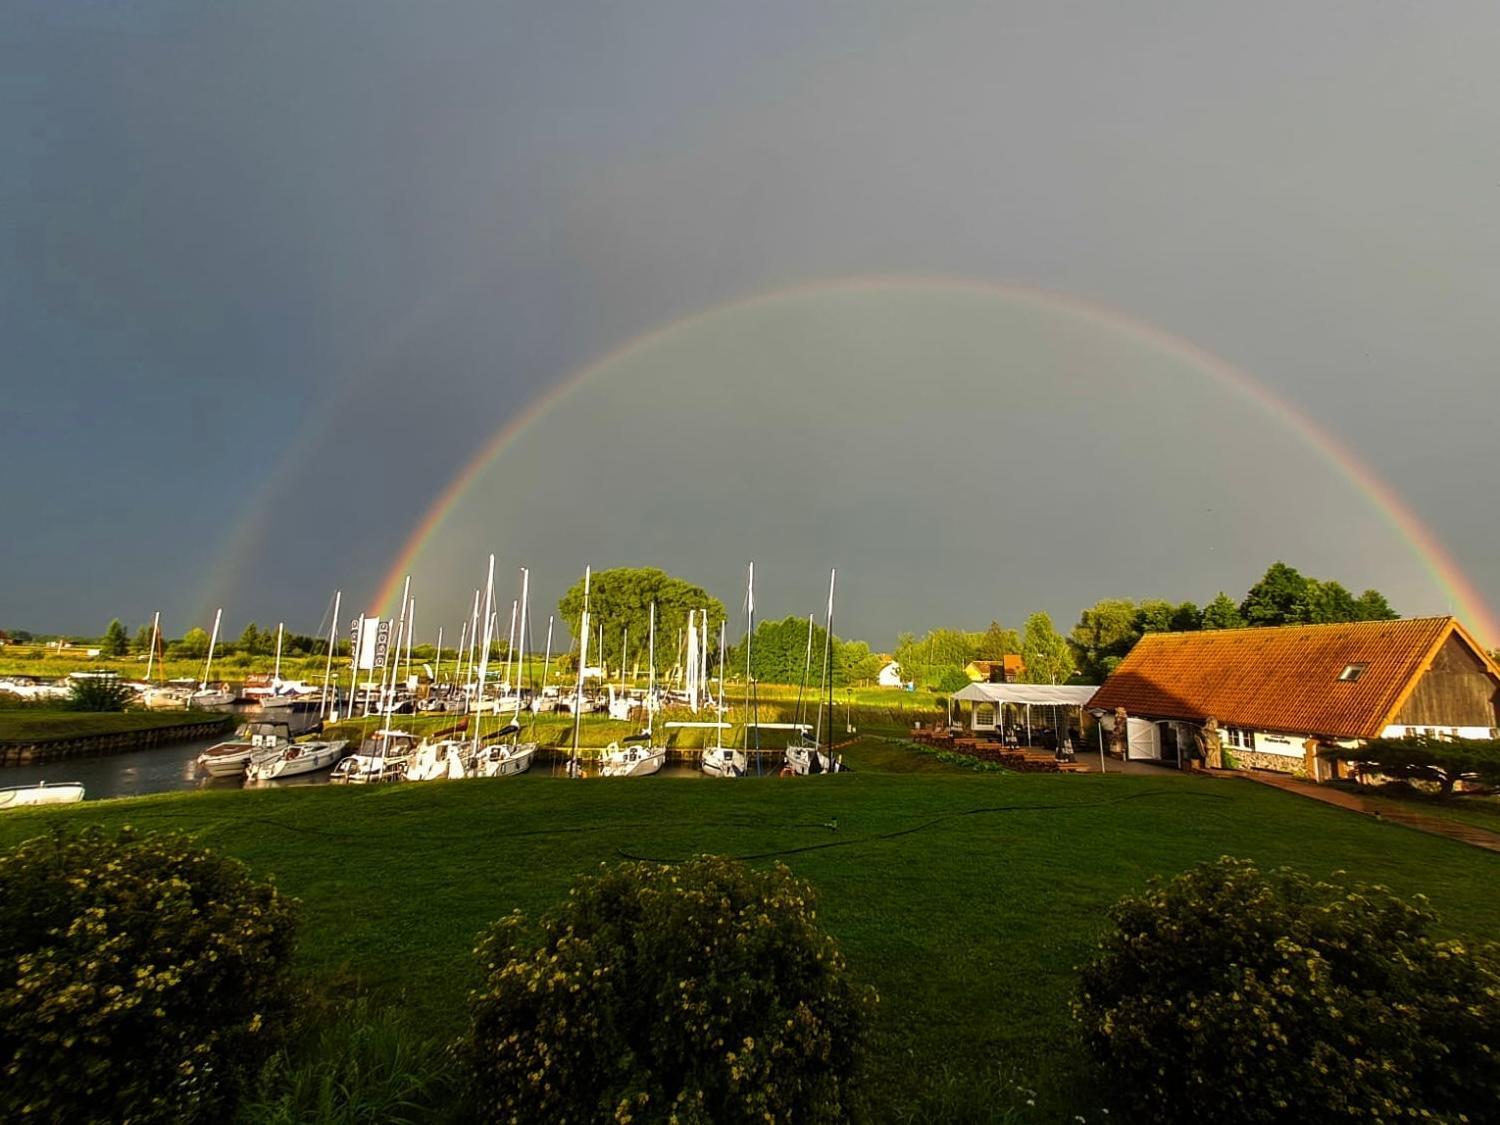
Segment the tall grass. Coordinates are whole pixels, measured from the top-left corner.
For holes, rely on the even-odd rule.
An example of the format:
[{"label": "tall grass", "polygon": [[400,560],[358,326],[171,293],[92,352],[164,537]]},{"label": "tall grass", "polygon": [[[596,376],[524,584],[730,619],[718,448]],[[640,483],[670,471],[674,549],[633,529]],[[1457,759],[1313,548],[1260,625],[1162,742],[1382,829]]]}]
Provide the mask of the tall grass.
[{"label": "tall grass", "polygon": [[456,1086],[450,1078],[450,1063],[443,1042],[416,1031],[396,1007],[376,1007],[362,996],[319,1017],[270,1059],[238,1117],[242,1125],[371,1125],[384,1122],[399,1125],[455,1120]]}]

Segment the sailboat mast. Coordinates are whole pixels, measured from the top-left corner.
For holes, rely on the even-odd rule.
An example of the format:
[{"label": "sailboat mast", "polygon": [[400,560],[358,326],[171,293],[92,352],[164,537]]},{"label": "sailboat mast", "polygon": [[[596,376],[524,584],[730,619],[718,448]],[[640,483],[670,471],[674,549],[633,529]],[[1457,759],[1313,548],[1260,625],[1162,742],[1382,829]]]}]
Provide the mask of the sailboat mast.
[{"label": "sailboat mast", "polygon": [[284,622],[278,622],[277,642],[274,671],[273,672],[273,686],[279,686],[280,682],[280,671],[283,645],[284,629]]},{"label": "sailboat mast", "polygon": [[433,670],[433,685],[435,688],[440,681],[441,666],[443,653],[443,648],[442,644],[444,631],[442,626],[440,625],[437,637]]},{"label": "sailboat mast", "polygon": [[154,613],[150,648],[148,659],[148,667],[146,671],[146,680],[149,685],[155,661],[156,649],[159,633],[159,618],[160,614],[159,610]]},{"label": "sailboat mast", "polygon": [[[408,604],[410,600],[410,574],[405,577],[402,599],[402,607],[398,622],[394,646],[394,660],[388,659],[387,663],[391,666],[390,686],[386,698],[386,714],[384,730],[389,735],[394,710],[396,691],[396,673],[398,669],[404,629],[406,624]],[[388,740],[384,746],[390,746]],[[388,654],[392,651],[388,648]]]},{"label": "sailboat mast", "polygon": [[220,628],[222,612],[222,606],[216,612],[203,678],[199,690],[206,690],[211,669],[212,661]]},{"label": "sailboat mast", "polygon": [[[829,752],[831,760],[833,744],[833,724],[834,716],[833,693],[833,670],[831,666],[832,651],[834,590],[836,571],[831,569],[826,623],[824,659],[821,688],[826,683],[827,695],[829,734]],[[823,700],[820,696],[815,747],[820,743],[823,715]]]},{"label": "sailboat mast", "polygon": [[504,684],[502,696],[509,696],[511,689],[511,673],[516,634],[518,607],[518,602],[513,600],[507,643]]},{"label": "sailboat mast", "polygon": [[813,639],[815,613],[809,613],[804,670],[804,674],[799,689],[796,717],[796,722],[800,724],[804,722],[805,716],[805,707],[804,696],[810,675],[811,656]]},{"label": "sailboat mast", "polygon": [[[529,636],[527,628],[529,621],[529,568],[521,567],[522,582],[520,620],[517,635],[517,642],[520,646],[522,658],[526,655],[529,646],[528,642]],[[518,657],[516,677],[517,717],[519,718],[522,672],[520,659]]]},{"label": "sailboat mast", "polygon": [[574,700],[574,723],[572,763],[576,775],[582,776],[578,768],[580,744],[584,673],[587,661],[589,629],[589,600],[591,581],[591,567],[586,567],[585,587],[579,634],[580,640],[580,650],[577,677],[576,694]]},{"label": "sailboat mast", "polygon": [[472,612],[468,638],[468,656],[467,669],[465,673],[464,686],[466,694],[471,694],[471,683],[474,671],[474,659],[479,627],[479,607],[480,591],[476,588],[474,595]]},{"label": "sailboat mast", "polygon": [[721,620],[719,655],[719,686],[717,704],[716,743],[716,749],[723,749],[722,743],[724,710],[724,681],[726,630],[727,621]]},{"label": "sailboat mast", "polygon": [[485,593],[484,615],[486,624],[483,642],[480,648],[480,665],[477,691],[474,705],[475,717],[475,727],[473,737],[473,747],[477,751],[480,741],[480,729],[482,725],[482,708],[492,634],[493,618],[491,611],[493,591],[494,556],[492,552],[489,556]]},{"label": "sailboat mast", "polygon": [[654,652],[656,609],[656,604],[653,600],[649,608],[648,673],[648,692],[646,704],[646,712],[647,716],[646,731],[648,735],[652,734],[655,705],[655,661]]},{"label": "sailboat mast", "polygon": [[320,702],[320,718],[327,720],[329,708],[329,690],[333,657],[340,617],[341,605],[341,589],[336,594],[329,635],[321,697]]}]

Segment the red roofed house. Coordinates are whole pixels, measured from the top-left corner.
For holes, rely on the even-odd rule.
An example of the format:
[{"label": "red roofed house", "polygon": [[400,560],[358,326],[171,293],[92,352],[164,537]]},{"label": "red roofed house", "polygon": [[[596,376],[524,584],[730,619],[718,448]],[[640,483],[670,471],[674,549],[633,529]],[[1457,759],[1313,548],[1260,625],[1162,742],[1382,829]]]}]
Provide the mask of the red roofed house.
[{"label": "red roofed house", "polygon": [[1220,750],[1236,767],[1269,769],[1325,778],[1333,767],[1314,755],[1317,745],[1417,733],[1442,734],[1459,738],[1494,738],[1500,725],[1500,668],[1459,622],[1437,618],[1146,635],[1089,702],[1090,711],[1128,718],[1123,731],[1113,722],[1116,745],[1126,757],[1178,764],[1200,752],[1213,764]]}]

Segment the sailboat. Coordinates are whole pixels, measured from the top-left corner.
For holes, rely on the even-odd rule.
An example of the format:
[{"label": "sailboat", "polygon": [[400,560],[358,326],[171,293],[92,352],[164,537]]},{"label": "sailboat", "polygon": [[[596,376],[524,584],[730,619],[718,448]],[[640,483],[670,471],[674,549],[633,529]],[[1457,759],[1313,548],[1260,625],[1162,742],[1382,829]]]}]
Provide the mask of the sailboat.
[{"label": "sailboat", "polygon": [[210,689],[209,683],[212,661],[220,629],[223,607],[219,607],[216,614],[203,676],[198,690],[192,693],[188,701],[189,706],[204,708],[226,706],[234,702],[235,694],[222,684]]},{"label": "sailboat", "polygon": [[161,682],[148,686],[141,694],[142,704],[149,709],[184,709],[194,689],[189,686],[169,684],[166,679],[165,658],[165,647],[160,629],[160,611],[156,611],[153,618],[151,646],[149,651],[146,678],[149,685],[154,668]]},{"label": "sailboat", "polygon": [[656,707],[655,688],[655,602],[650,606],[648,654],[649,675],[646,705],[646,727],[644,731],[610,744],[604,751],[600,771],[600,777],[635,777],[648,776],[659,771],[665,759],[666,747],[653,745],[652,726]]},{"label": "sailboat", "polygon": [[[831,571],[825,635],[825,650],[816,729],[810,744],[806,739],[806,725],[799,726],[797,741],[787,746],[785,753],[785,768],[794,775],[802,776],[842,772],[847,768],[833,752],[833,686],[832,674],[833,606],[836,571]],[[820,748],[823,725],[823,690],[826,686],[828,714],[828,747],[826,751]]]},{"label": "sailboat", "polygon": [[717,713],[715,746],[704,751],[701,767],[705,774],[715,777],[743,777],[748,771],[748,756],[743,749],[730,748],[723,746],[724,707],[725,622],[721,621],[718,698],[716,707]]},{"label": "sailboat", "polygon": [[287,744],[274,756],[251,761],[246,774],[247,782],[267,781],[312,773],[334,766],[347,752],[347,740],[311,740]]},{"label": "sailboat", "polygon": [[[495,734],[496,741],[486,744],[477,750],[469,766],[469,775],[487,777],[507,777],[526,772],[530,767],[538,746],[535,740],[523,743],[519,740],[521,728],[518,723],[511,723]],[[527,627],[529,623],[529,569],[522,568],[522,590],[519,627],[515,639],[527,650]],[[517,660],[516,699],[520,698],[521,668]],[[550,630],[547,653],[550,659]],[[507,682],[509,679],[509,658],[507,664]]]}]

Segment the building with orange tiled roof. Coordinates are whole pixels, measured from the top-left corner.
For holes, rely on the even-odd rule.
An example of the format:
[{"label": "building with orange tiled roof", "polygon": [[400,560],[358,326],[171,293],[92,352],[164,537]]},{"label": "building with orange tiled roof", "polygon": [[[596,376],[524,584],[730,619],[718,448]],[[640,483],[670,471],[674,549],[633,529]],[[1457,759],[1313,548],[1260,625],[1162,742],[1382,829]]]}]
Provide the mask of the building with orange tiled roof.
[{"label": "building with orange tiled roof", "polygon": [[1227,764],[1323,777],[1330,767],[1314,754],[1317,745],[1423,732],[1461,738],[1493,738],[1500,726],[1500,667],[1455,618],[1434,618],[1146,635],[1089,702],[1089,709],[1110,718],[1123,710],[1128,720],[1124,730],[1115,729],[1116,742],[1126,757],[1179,763],[1199,751],[1212,760],[1221,747]]}]

